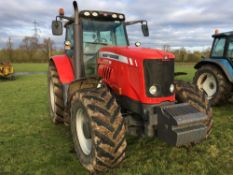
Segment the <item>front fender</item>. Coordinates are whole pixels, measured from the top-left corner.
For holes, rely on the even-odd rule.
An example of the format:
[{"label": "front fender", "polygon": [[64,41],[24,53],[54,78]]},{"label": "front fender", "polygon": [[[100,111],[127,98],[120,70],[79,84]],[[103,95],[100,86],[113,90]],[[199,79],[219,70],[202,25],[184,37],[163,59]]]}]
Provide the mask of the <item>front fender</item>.
[{"label": "front fender", "polygon": [[232,84],[233,82],[233,68],[227,59],[203,59],[194,66],[195,69],[199,69],[201,66],[209,64],[211,65],[215,65],[217,67],[221,70],[222,70],[225,75]]},{"label": "front fender", "polygon": [[66,55],[58,55],[56,56],[52,56],[50,59],[50,61],[53,61],[57,70],[59,77],[60,80],[62,84],[70,84],[75,79],[74,74],[73,68],[70,60]]}]

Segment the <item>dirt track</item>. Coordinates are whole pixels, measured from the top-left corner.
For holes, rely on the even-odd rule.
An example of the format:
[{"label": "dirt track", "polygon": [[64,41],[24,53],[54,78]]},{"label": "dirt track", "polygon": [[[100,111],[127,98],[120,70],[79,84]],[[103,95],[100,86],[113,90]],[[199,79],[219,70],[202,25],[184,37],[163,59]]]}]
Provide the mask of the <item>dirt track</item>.
[{"label": "dirt track", "polygon": [[43,75],[48,73],[46,72],[17,72],[13,74],[17,75],[15,76],[22,75]]}]

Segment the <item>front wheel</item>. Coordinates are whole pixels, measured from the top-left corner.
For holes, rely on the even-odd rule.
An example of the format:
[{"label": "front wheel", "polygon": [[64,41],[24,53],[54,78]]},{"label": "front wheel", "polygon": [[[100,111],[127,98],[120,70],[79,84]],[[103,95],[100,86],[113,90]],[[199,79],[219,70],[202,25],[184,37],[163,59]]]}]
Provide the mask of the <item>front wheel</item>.
[{"label": "front wheel", "polygon": [[117,103],[115,99],[105,86],[101,88],[97,88],[85,89],[77,91],[74,95],[71,101],[71,130],[73,138],[75,150],[79,159],[81,164],[89,171],[93,173],[105,171],[114,167],[118,165],[123,159],[125,155],[126,146],[125,131],[126,133],[125,123],[120,111],[120,108]]},{"label": "front wheel", "polygon": [[197,88],[192,84],[182,81],[179,80],[175,81],[175,89],[176,99],[178,103],[188,103],[195,108],[201,112],[205,113],[208,117],[206,121],[203,123],[207,128],[206,138],[208,137],[211,132],[213,124],[212,115],[212,109],[210,105],[208,99],[207,101],[206,95]]}]

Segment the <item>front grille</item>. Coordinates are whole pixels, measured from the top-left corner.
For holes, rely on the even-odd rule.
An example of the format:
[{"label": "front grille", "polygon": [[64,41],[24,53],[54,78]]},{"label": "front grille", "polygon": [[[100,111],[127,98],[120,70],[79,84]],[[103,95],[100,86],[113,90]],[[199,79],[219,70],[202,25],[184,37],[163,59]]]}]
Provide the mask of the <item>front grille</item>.
[{"label": "front grille", "polygon": [[[174,59],[164,60],[153,59],[155,60],[147,59],[145,59],[143,63],[144,65],[144,75],[145,79],[146,95],[149,97],[164,97],[171,96],[172,94],[170,91],[170,85],[173,83],[174,79]],[[157,91],[156,95],[154,95],[150,94],[149,89],[149,88],[154,85],[157,87]]]}]

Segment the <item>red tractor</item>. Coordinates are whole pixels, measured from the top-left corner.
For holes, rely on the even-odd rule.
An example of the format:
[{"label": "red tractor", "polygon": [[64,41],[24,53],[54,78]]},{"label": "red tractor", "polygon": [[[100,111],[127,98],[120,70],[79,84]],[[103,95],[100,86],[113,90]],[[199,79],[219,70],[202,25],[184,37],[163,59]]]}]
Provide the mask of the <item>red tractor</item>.
[{"label": "red tractor", "polygon": [[196,89],[193,85],[179,81],[174,81],[174,55],[163,51],[137,47],[130,47],[126,29],[127,25],[141,23],[141,25],[144,36],[149,36],[149,32],[146,20],[125,22],[125,14],[102,11],[91,11],[89,10],[79,11],[76,1],[73,2],[74,12],[74,16],[70,17],[64,15],[64,10],[60,9],[59,14],[52,23],[52,30],[54,35],[62,35],[63,31],[63,20],[67,20],[64,26],[66,28],[65,49],[65,54],[50,57],[48,78],[49,82],[49,91],[51,114],[52,121],[55,123],[63,122],[70,125],[76,153],[82,165],[90,172],[98,172],[105,171],[118,165],[125,157],[126,145],[126,133],[133,135],[154,137],[156,134],[161,139],[174,146],[185,146],[197,143],[206,138],[209,134],[212,126],[211,109],[203,93]]}]

